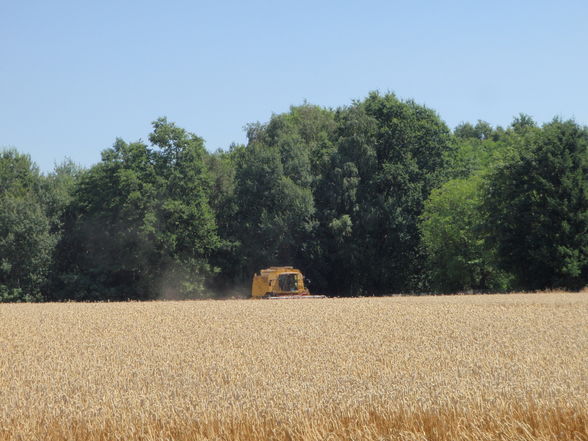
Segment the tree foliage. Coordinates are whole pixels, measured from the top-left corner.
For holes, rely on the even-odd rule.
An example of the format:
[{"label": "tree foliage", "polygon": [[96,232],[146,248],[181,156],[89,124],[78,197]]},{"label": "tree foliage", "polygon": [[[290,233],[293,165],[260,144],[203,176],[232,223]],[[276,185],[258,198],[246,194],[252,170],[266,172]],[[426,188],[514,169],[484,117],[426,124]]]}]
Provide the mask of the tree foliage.
[{"label": "tree foliage", "polygon": [[[235,239],[239,244],[237,252],[241,260],[238,271],[245,278],[262,267],[288,263],[295,265],[304,265],[315,226],[315,209],[312,190],[315,178],[311,158],[321,155],[315,151],[323,148],[330,119],[319,109],[306,105],[301,108],[292,108],[289,115],[273,117],[267,125],[250,126],[248,130],[249,144],[235,153],[235,173],[236,223],[232,229]],[[317,115],[325,119],[324,124],[308,121],[309,115]]]},{"label": "tree foliage", "polygon": [[0,301],[35,301],[43,299],[42,290],[47,282],[48,273],[55,239],[50,230],[50,221],[41,202],[42,179],[37,168],[32,162],[29,156],[20,154],[16,150],[12,149],[0,153]]},{"label": "tree foliage", "polygon": [[399,100],[394,94],[374,92],[348,106],[331,110],[306,103],[270,117],[269,122],[246,125],[247,143],[209,154],[202,138],[162,118],[155,121],[147,142],[117,139],[112,147],[103,151],[101,162],[85,170],[68,159],[43,176],[29,158],[12,149],[0,153],[0,300],[110,300],[201,297],[249,292],[252,273],[271,265],[294,265],[308,277],[312,292],[343,296],[403,292],[505,291],[510,289],[583,288],[588,278],[587,129],[571,121],[556,120],[540,128],[529,115],[519,114],[506,129],[482,121],[461,124],[451,131],[434,111],[411,100]]},{"label": "tree foliage", "polygon": [[112,148],[104,151],[101,163],[93,167],[83,175],[65,217],[65,235],[58,248],[60,264],[59,275],[54,288],[59,297],[88,300],[107,299],[112,300],[196,296],[204,294],[204,283],[211,270],[206,258],[215,250],[218,243],[214,218],[208,203],[208,181],[203,159],[205,152],[201,138],[182,130],[162,118],[154,122],[154,130],[150,136],[151,147],[141,142],[128,144],[119,139]]},{"label": "tree foliage", "polygon": [[588,274],[588,170],[587,166],[588,130],[571,121],[561,121],[556,119],[539,130],[523,130],[519,142],[521,146],[515,155],[495,169],[487,181],[484,204],[488,228],[496,246],[503,266],[517,275],[519,286],[529,289],[558,288],[578,289],[586,285]]},{"label": "tree foliage", "polygon": [[446,153],[449,148],[449,130],[433,111],[411,101],[403,102],[391,94],[373,93],[366,99],[338,112],[338,129],[336,133],[336,149],[331,156],[329,169],[323,175],[317,200],[320,207],[321,233],[328,284],[334,291],[347,294],[396,292],[422,289],[425,283],[422,270],[422,248],[417,224],[425,201],[431,191],[443,181]]},{"label": "tree foliage", "polygon": [[484,231],[485,218],[482,212],[482,188],[483,178],[479,175],[474,175],[467,179],[456,179],[446,182],[442,187],[434,190],[426,202],[420,225],[424,244],[428,254],[429,269],[432,283],[431,287],[434,291],[443,292],[493,291],[503,291],[509,287],[510,276],[497,268],[496,252],[488,243],[488,239]]}]

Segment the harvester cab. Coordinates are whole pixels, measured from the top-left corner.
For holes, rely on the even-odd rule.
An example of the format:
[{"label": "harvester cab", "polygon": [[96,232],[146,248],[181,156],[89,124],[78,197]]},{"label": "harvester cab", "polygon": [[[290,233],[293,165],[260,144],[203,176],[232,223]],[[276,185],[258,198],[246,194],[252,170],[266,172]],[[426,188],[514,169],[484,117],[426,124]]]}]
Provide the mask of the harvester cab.
[{"label": "harvester cab", "polygon": [[282,267],[271,267],[260,271],[259,274],[254,274],[252,285],[252,298],[284,299],[297,298],[323,298],[326,296],[318,295],[311,295],[304,284],[304,277],[300,271],[290,266],[284,266]]}]

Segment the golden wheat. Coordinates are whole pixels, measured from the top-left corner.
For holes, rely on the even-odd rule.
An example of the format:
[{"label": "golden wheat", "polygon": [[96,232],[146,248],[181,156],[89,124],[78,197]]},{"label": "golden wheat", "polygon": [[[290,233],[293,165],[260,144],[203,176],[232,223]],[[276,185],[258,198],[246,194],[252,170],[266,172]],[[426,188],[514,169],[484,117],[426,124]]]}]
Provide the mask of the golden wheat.
[{"label": "golden wheat", "polygon": [[259,440],[264,439],[291,440],[588,440],[588,295],[552,293],[490,296],[414,297],[272,301],[235,300],[217,301],[83,304],[28,304],[0,305],[0,440]]}]

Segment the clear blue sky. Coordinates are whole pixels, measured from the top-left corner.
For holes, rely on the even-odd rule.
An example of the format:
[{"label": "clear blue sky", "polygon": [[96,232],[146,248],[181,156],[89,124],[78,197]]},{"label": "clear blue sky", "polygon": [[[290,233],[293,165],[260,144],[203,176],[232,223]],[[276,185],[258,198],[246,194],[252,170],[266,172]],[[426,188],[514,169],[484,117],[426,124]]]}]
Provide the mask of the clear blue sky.
[{"label": "clear blue sky", "polygon": [[0,1],[0,147],[13,147],[30,154],[44,172],[67,156],[86,167],[100,160],[100,151],[111,146],[117,136],[129,141],[147,138],[151,121],[162,115],[204,138],[208,149],[226,148],[233,142],[245,142],[244,124],[268,120],[272,114],[287,111],[290,105],[308,102],[332,108],[365,97],[370,90],[390,91],[435,109],[451,128],[461,122],[482,119],[496,125],[507,125],[518,112],[526,112],[542,123],[557,115],[588,124],[588,1],[344,1],[166,1],[7,1]]}]

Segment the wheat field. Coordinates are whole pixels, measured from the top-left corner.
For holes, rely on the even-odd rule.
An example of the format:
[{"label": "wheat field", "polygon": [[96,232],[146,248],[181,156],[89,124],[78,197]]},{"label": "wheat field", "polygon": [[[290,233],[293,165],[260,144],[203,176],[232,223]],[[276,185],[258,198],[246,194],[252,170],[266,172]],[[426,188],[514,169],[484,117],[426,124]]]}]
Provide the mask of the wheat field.
[{"label": "wheat field", "polygon": [[588,440],[588,294],[547,293],[476,296],[414,297],[263,301],[248,300],[75,304],[0,304],[0,440],[268,440]]}]

